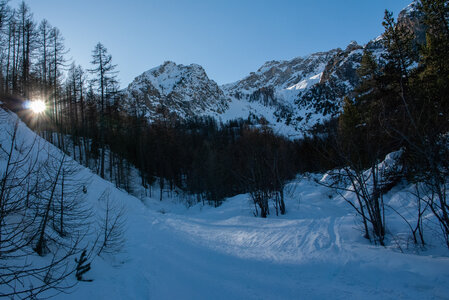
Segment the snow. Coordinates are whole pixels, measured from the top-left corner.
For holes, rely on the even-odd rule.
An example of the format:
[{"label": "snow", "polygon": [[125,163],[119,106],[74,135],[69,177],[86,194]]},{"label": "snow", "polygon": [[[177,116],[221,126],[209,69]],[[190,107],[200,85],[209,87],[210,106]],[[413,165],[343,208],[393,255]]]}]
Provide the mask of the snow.
[{"label": "snow", "polygon": [[417,8],[418,2],[415,0],[413,2],[408,5],[408,6],[403,9],[403,12],[407,13],[405,14],[410,14],[417,11]]},{"label": "snow", "polygon": [[131,212],[133,217],[129,224],[127,252],[124,259],[124,264],[107,272],[95,273],[98,277],[94,283],[80,285],[75,293],[63,297],[70,299],[88,298],[181,299],[342,299],[347,298],[362,299],[418,299],[445,298],[449,290],[448,257],[409,253],[404,254],[392,249],[373,246],[365,241],[355,226],[353,213],[341,200],[328,198],[328,190],[306,179],[291,184],[292,191],[287,203],[288,215],[284,217],[254,218],[247,196],[241,195],[228,200],[219,208],[205,207],[198,205],[189,209],[166,200],[162,203],[155,199],[147,199],[146,208]]},{"label": "snow", "polygon": [[161,95],[168,95],[173,92],[179,83],[187,78],[191,78],[194,83],[198,85],[198,82],[209,80],[203,68],[197,64],[192,64],[185,66],[181,64],[177,65],[175,62],[168,61],[157,67],[151,69],[138,76],[129,86],[135,89],[145,88],[145,85],[142,85],[142,81],[146,83],[150,82],[152,86],[156,88]]},{"label": "snow", "polygon": [[[251,114],[265,118],[276,133],[294,139],[303,137],[303,132],[319,122],[325,119],[321,116],[314,118],[306,118],[307,113],[308,115],[312,111],[304,107],[299,108],[295,103],[300,93],[310,88],[314,85],[320,82],[322,76],[328,60],[334,52],[333,50],[328,53],[317,53],[304,57],[298,57],[288,61],[271,61],[267,62],[256,72],[251,74],[242,80],[234,83],[221,86],[227,97],[231,99],[226,110],[221,114],[217,114],[215,118],[226,121],[238,118],[246,119]],[[274,103],[265,105],[257,101],[248,101],[250,95],[262,87],[274,87]],[[294,120],[287,126],[285,117],[279,118],[276,116],[283,111],[291,112],[293,119],[297,117],[302,117],[304,121],[299,123]],[[233,96],[236,91],[242,95],[241,99],[237,99]]]},{"label": "snow", "polygon": [[[317,84],[320,83],[326,67],[330,62],[342,50],[334,49],[327,52],[320,52],[301,57],[297,57],[290,60],[274,61],[268,61],[255,72],[251,72],[248,76],[239,81],[219,87],[214,81],[210,80],[202,67],[194,64],[187,66],[177,65],[173,62],[167,62],[140,75],[128,86],[127,93],[129,99],[138,98],[139,105],[144,105],[141,109],[150,120],[155,116],[154,108],[162,104],[182,117],[193,116],[212,116],[218,120],[226,121],[237,118],[247,119],[251,115],[265,118],[276,133],[295,138],[303,137],[303,132],[327,120],[332,116],[323,116],[324,112],[318,112],[311,102],[298,104],[298,100]],[[269,101],[254,98],[254,93],[262,89],[268,91],[273,90],[273,94],[268,95]],[[362,54],[363,49],[356,49],[345,59],[341,61],[339,67],[355,56]],[[354,88],[351,83],[339,81],[350,89]],[[348,47],[355,47],[357,43],[353,42]],[[340,99],[327,99],[334,102]],[[259,105],[255,102],[264,102]]]},{"label": "snow", "polygon": [[179,80],[182,75],[182,69],[185,66],[180,65],[179,67],[173,62],[168,61],[161,66],[154,68],[141,75],[151,82],[153,86],[157,88],[161,94],[165,95],[170,94],[174,86]]},{"label": "snow", "polygon": [[288,137],[295,138],[302,137],[302,133],[298,132],[294,126],[290,126],[285,124],[282,119],[279,123],[274,114],[274,107],[266,106],[259,102],[252,102],[241,100],[231,97],[229,102],[227,111],[223,114],[215,114],[214,117],[223,122],[227,122],[232,120],[241,119],[247,119],[250,114],[261,117],[264,117],[269,123],[270,128],[272,128],[274,133]]},{"label": "snow", "polygon": [[[390,233],[387,247],[374,246],[364,239],[353,211],[343,200],[313,180],[322,176],[299,177],[286,187],[287,215],[275,217],[273,206],[269,218],[264,219],[253,217],[253,208],[247,195],[239,195],[226,200],[221,207],[215,208],[198,204],[189,208],[179,201],[169,198],[159,201],[157,195],[153,198],[138,199],[117,189],[110,183],[83,168],[82,176],[89,179],[87,200],[95,207],[101,194],[108,189],[112,200],[126,207],[126,242],[121,252],[112,256],[96,257],[92,264],[92,269],[87,275],[95,281],[79,283],[69,294],[60,294],[55,299],[415,299],[447,299],[449,294],[449,264],[448,251],[432,233],[437,227],[430,221],[425,229],[429,244],[426,249],[417,248],[408,242],[406,226],[390,210],[388,216]],[[410,202],[409,185],[395,187],[385,198],[386,203],[400,207]],[[19,133],[21,140],[33,140],[34,134],[22,124]],[[0,124],[3,130],[15,119],[10,115],[8,121]],[[48,149],[56,153],[57,149],[47,144]],[[394,154],[386,159],[388,164],[394,158]],[[7,113],[0,111],[2,118]]]},{"label": "snow", "polygon": [[320,82],[323,72],[320,73],[302,81],[292,86],[287,88],[287,90],[302,90],[306,89],[306,88],[314,85],[315,84]]},{"label": "snow", "polygon": [[[126,252],[112,268],[104,262],[93,265],[92,276],[95,282],[79,284],[74,293],[60,297],[66,299],[94,298],[99,299],[290,299],[298,298],[317,299],[342,299],[347,298],[362,299],[427,299],[446,296],[449,289],[448,258],[402,253],[370,245],[363,240],[359,231],[354,228],[354,217],[344,204],[326,197],[327,190],[306,179],[295,184],[296,192],[288,199],[289,216],[264,219],[254,218],[247,197],[242,195],[230,199],[217,209],[198,205],[189,209],[174,203],[162,203],[154,199],[148,199],[147,206],[143,208],[137,199],[126,198],[126,202],[134,202],[129,220]],[[162,205],[166,213],[160,213]]]},{"label": "snow", "polygon": [[191,64],[187,66],[168,61],[162,65],[145,72],[134,79],[134,81],[123,92],[126,96],[125,107],[133,113],[137,112],[143,114],[152,122],[160,114],[156,112],[158,106],[162,106],[168,108],[170,112],[175,113],[182,118],[197,116],[207,116],[216,112],[221,112],[226,109],[228,100],[215,82],[209,79],[203,68],[199,65],[195,64]]}]

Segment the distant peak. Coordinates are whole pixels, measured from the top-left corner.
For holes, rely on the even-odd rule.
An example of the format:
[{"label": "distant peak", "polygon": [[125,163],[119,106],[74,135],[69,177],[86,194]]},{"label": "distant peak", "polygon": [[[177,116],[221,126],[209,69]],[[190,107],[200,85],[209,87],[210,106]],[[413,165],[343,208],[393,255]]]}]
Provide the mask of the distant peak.
[{"label": "distant peak", "polygon": [[402,19],[409,17],[416,17],[418,12],[418,1],[415,0],[402,10],[399,14],[398,18],[399,20]]},{"label": "distant peak", "polygon": [[200,65],[195,63],[193,63],[188,66],[191,69],[202,72],[205,72],[204,68]]},{"label": "distant peak", "polygon": [[351,41],[348,46],[347,46],[345,51],[352,51],[358,49],[363,47],[361,46],[355,41]]},{"label": "distant peak", "polygon": [[408,6],[403,9],[403,11],[408,12],[413,12],[417,9],[418,3],[418,1],[414,0],[413,2],[408,5]]},{"label": "distant peak", "polygon": [[174,67],[178,65],[174,62],[172,61],[166,61],[161,65],[165,67],[168,66],[172,66]]},{"label": "distant peak", "polygon": [[199,74],[201,74],[201,76],[206,75],[206,73],[204,69],[201,65],[193,63],[189,65],[178,64],[172,61],[166,61],[161,64],[161,65],[154,67],[143,73],[146,76],[159,76],[162,74],[176,73],[177,74],[181,72],[191,72]]}]

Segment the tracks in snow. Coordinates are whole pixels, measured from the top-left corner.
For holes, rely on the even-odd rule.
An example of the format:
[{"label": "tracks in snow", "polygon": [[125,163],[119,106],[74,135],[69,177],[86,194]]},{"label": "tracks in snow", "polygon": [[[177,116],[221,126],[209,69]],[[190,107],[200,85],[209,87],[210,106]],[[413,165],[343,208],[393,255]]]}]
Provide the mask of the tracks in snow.
[{"label": "tracks in snow", "polygon": [[330,217],[315,219],[301,219],[297,220],[275,219],[263,220],[251,217],[237,217],[222,221],[216,221],[165,215],[159,217],[160,222],[158,225],[163,227],[172,234],[176,234],[177,238],[199,245],[207,247],[212,250],[241,258],[272,261],[278,263],[299,263],[313,259],[319,260],[326,251],[326,257],[338,255],[341,249],[341,244],[335,217]]}]

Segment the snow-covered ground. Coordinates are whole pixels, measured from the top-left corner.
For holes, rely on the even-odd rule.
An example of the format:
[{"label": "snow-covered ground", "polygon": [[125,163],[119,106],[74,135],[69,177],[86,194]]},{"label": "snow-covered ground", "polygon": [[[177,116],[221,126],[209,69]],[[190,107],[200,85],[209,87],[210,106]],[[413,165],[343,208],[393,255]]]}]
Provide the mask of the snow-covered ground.
[{"label": "snow-covered ground", "polygon": [[[94,208],[103,192],[108,189],[112,200],[126,208],[125,243],[121,253],[95,258],[91,269],[85,276],[94,282],[81,282],[68,294],[59,294],[56,299],[449,299],[449,252],[438,239],[430,221],[425,229],[429,245],[424,249],[414,247],[408,237],[407,226],[392,212],[387,216],[389,233],[387,247],[374,246],[363,238],[358,221],[350,207],[340,198],[324,187],[307,178],[298,178],[287,187],[287,215],[275,217],[273,207],[269,219],[254,218],[253,208],[247,195],[240,195],[227,200],[221,207],[215,208],[199,204],[189,208],[173,199],[157,200],[158,196],[141,200],[116,189],[112,184],[84,169],[80,174],[91,181],[87,186],[87,200]],[[406,209],[410,196],[405,185],[394,188],[385,198],[388,203]],[[33,133],[22,125],[18,133],[27,139],[32,139]]]},{"label": "snow-covered ground", "polygon": [[[449,299],[449,261],[447,250],[435,240],[435,244],[429,246],[427,251],[415,249],[413,245],[403,253],[392,243],[388,248],[373,246],[363,239],[352,212],[345,203],[337,198],[329,198],[329,190],[305,179],[290,185],[291,191],[287,201],[288,215],[281,217],[272,216],[267,219],[255,218],[247,196],[241,195],[230,199],[218,208],[197,205],[189,209],[168,200],[161,202],[155,199],[147,199],[144,206],[137,199],[124,195],[124,202],[129,203],[126,251],[116,257],[112,266],[98,258],[95,262],[91,274],[95,282],[79,284],[74,293],[63,298],[77,299],[84,297],[91,299]],[[393,193],[391,198],[401,197],[400,193]]]}]

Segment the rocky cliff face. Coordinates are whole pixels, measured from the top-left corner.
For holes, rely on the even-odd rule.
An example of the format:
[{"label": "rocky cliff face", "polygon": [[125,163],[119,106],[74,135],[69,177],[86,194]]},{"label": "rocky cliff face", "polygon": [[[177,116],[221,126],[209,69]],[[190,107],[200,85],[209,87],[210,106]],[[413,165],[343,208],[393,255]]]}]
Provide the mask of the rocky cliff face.
[{"label": "rocky cliff face", "polygon": [[416,40],[417,43],[422,44],[426,42],[426,34],[425,36],[426,29],[425,25],[421,21],[423,17],[421,13],[417,10],[417,1],[413,1],[412,3],[399,13],[398,20],[399,24],[408,28],[415,34]]},{"label": "rocky cliff face", "polygon": [[178,65],[173,62],[165,62],[164,64],[148,71],[135,78],[124,92],[127,97],[128,110],[139,115],[144,115],[151,119],[156,119],[162,114],[175,114],[179,117],[184,118],[213,113],[223,113],[228,107],[228,101],[223,92],[215,82],[209,79],[205,71],[201,66],[194,64],[188,66]]},{"label": "rocky cliff face", "polygon": [[[297,108],[303,111],[308,111],[304,114],[305,119],[298,119],[300,125],[306,129],[315,125],[317,121],[321,121],[338,115],[341,110],[344,96],[349,95],[350,97],[356,86],[360,83],[357,70],[360,65],[364,50],[370,50],[380,61],[384,49],[380,39],[371,42],[364,46],[361,46],[354,42],[348,45],[345,50],[339,50],[329,61],[324,70],[320,82],[303,91],[298,96],[295,102]],[[311,119],[315,114],[315,119]],[[316,116],[320,116],[317,120]]]},{"label": "rocky cliff face", "polygon": [[300,131],[309,129],[318,123],[337,115],[340,110],[343,97],[351,93],[360,81],[356,71],[360,64],[364,49],[367,48],[380,58],[383,48],[381,43],[374,41],[365,46],[360,46],[354,41],[344,49],[334,49],[327,52],[316,53],[303,58],[299,57],[288,61],[273,61],[265,63],[260,69],[242,80],[222,87],[226,94],[235,101],[241,101],[258,102],[264,106],[272,107],[272,112],[277,122],[281,122]]},{"label": "rocky cliff face", "polygon": [[336,54],[338,50],[330,50],[332,51],[315,53],[305,57],[298,57],[288,61],[271,61],[267,62],[255,72],[241,80],[234,83],[222,86],[229,95],[235,96],[239,93],[241,98],[249,98],[251,94],[255,92],[262,87],[273,87],[276,89],[299,90],[303,89],[320,79],[316,78],[310,82],[309,79],[322,73],[324,67],[332,57]]}]

